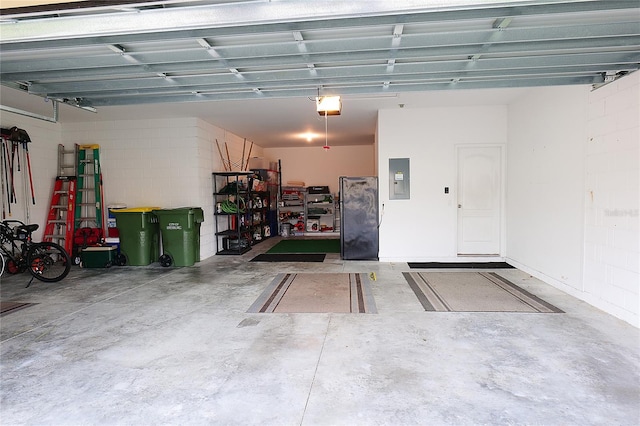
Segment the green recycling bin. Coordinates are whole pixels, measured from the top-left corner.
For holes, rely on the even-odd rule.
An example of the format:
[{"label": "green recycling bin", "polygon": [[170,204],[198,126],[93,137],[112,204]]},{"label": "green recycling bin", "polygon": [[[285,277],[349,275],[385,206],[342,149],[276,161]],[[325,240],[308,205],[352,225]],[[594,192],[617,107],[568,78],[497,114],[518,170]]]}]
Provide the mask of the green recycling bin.
[{"label": "green recycling bin", "polygon": [[141,266],[148,265],[157,260],[160,254],[160,241],[158,219],[153,212],[159,207],[137,207],[139,208],[116,209],[111,211],[115,216],[120,242],[120,254],[115,261],[119,265],[124,265]]},{"label": "green recycling bin", "polygon": [[160,257],[160,264],[165,267],[172,266],[192,266],[196,262],[200,261],[200,228],[201,224],[204,220],[204,214],[202,208],[198,207],[182,207],[184,208],[166,209],[160,209],[152,211],[158,218],[161,232],[163,253]]}]

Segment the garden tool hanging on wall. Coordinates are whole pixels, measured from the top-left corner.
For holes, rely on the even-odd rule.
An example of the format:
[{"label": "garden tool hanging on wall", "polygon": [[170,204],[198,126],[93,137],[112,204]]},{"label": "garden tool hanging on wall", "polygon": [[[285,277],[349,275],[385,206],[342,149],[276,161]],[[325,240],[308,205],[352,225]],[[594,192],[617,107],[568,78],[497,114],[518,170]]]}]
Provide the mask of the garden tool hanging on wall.
[{"label": "garden tool hanging on wall", "polygon": [[[3,194],[2,201],[3,218],[6,218],[6,210],[11,217],[11,203],[17,203],[15,184],[16,172],[21,172],[21,164],[25,166],[27,170],[22,170],[29,174],[23,174],[23,178],[25,199],[25,210],[26,220],[29,221],[29,204],[26,198],[26,194],[30,191],[32,205],[36,205],[29,150],[28,149],[28,144],[31,140],[27,132],[14,126],[10,129],[0,128],[0,133],[2,141],[0,157],[1,157]],[[20,152],[20,146],[22,146],[22,152]]]},{"label": "garden tool hanging on wall", "polygon": [[[28,175],[30,191],[32,201],[33,205],[36,205],[34,188],[33,184],[32,173],[29,150],[28,149],[28,144],[31,140],[27,132],[14,126],[10,129],[11,133],[10,140],[15,144],[21,144],[23,149],[23,157],[26,157],[26,164]],[[25,161],[22,163],[25,164]]]},{"label": "garden tool hanging on wall", "polygon": [[0,189],[1,195],[0,202],[2,205],[2,218],[4,221],[7,217],[7,208],[8,210],[9,216],[11,215],[10,202],[8,174],[8,163],[6,155],[6,143],[3,136],[0,140]]},{"label": "garden tool hanging on wall", "polygon": [[2,141],[2,160],[4,184],[5,192],[3,192],[3,210],[5,207],[4,203],[6,195],[6,201],[9,212],[9,216],[11,216],[11,204],[16,202],[14,180],[14,170],[13,166],[14,162],[11,155],[15,155],[14,150],[14,145],[10,139],[11,133],[10,129],[6,129],[0,129]]}]

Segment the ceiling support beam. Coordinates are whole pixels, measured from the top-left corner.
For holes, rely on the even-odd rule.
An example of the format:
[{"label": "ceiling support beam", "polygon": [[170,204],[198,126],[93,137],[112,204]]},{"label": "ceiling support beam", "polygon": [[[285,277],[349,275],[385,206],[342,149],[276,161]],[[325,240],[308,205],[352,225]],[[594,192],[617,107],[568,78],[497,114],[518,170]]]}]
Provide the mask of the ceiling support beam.
[{"label": "ceiling support beam", "polygon": [[[523,78],[489,82],[481,80],[475,81],[461,81],[453,85],[450,79],[436,81],[429,83],[422,82],[418,83],[391,84],[386,91],[378,82],[377,86],[364,84],[351,87],[342,87],[338,85],[333,89],[344,95],[368,95],[423,91],[461,89],[508,88],[565,85],[592,85],[604,82],[603,76],[588,76],[584,77],[568,76],[561,77],[555,76],[547,78]],[[212,93],[200,92],[195,97],[193,93],[178,93],[160,94],[156,96],[139,97],[135,103],[140,104],[171,102],[216,101],[250,99],[304,97],[317,97],[317,87],[311,88],[290,87],[270,90],[261,89],[259,95],[251,90],[219,92]],[[125,98],[114,97],[112,98],[101,98],[94,106],[107,106],[130,105],[131,101]]]},{"label": "ceiling support beam", "polygon": [[[379,23],[395,25],[400,17],[404,23],[489,18],[497,16],[521,16],[586,12],[590,11],[636,9],[637,3],[626,0],[593,1],[589,0],[566,0],[558,2],[536,2],[520,0],[451,0],[447,7],[440,5],[426,6],[423,0],[377,0],[342,2],[281,0],[266,3],[248,2],[210,5],[199,7],[147,10],[134,13],[124,12],[109,14],[69,16],[53,19],[35,19],[1,24],[3,49],[24,49],[23,43],[42,48],[52,45],[61,46],[84,45],[98,41],[107,44],[118,44],[124,40],[132,42],[148,40],[152,38],[204,38],[213,28],[218,35],[238,35],[267,30],[273,32],[290,31],[294,28],[316,29],[348,27],[354,24],[368,25],[373,20]],[[166,27],[167,21],[174,23],[169,31]],[[9,14],[2,19],[14,20]]]},{"label": "ceiling support beam", "polygon": [[[640,6],[629,0],[448,0],[440,6],[429,0],[370,0],[366,2],[321,2],[310,0],[191,0],[168,7],[139,8],[137,12],[99,10],[67,13],[64,19],[54,16],[15,17],[15,24],[2,24],[0,83],[9,86],[18,85],[23,91],[80,106],[147,103],[155,100],[171,102],[188,95],[192,99],[252,99],[304,94],[321,89],[335,93],[376,94],[407,90],[431,90],[439,88],[501,87],[505,84],[590,84],[602,82],[611,73],[627,73],[640,69]],[[53,31],[41,37],[43,26]]]},{"label": "ceiling support beam", "polygon": [[[391,81],[408,77],[416,79],[427,78],[433,75],[446,75],[453,78],[456,73],[460,77],[476,74],[493,75],[498,76],[511,73],[545,73],[564,72],[573,69],[583,72],[596,72],[600,69],[611,70],[614,66],[623,69],[636,69],[639,56],[632,52],[612,52],[610,53],[550,55],[544,55],[529,57],[489,58],[481,60],[472,68],[464,66],[469,62],[463,58],[453,61],[425,62],[408,62],[395,64],[395,70],[393,76],[388,73],[386,64],[353,65],[348,67],[338,66],[321,68],[318,78],[310,77],[307,70],[294,67],[270,71],[248,71],[242,74],[245,83],[254,86],[259,84],[263,86],[275,81],[323,81],[344,79],[351,82],[355,79],[377,78],[381,81]],[[154,73],[146,78],[136,78],[108,79],[104,81],[84,81],[41,83],[30,83],[29,92],[44,95],[55,90],[59,92],[68,92],[103,91],[107,93],[113,91],[127,91],[158,87],[160,80]],[[172,79],[184,85],[218,87],[222,89],[227,85],[237,83],[238,79],[228,73],[176,74],[171,74]]]},{"label": "ceiling support beam", "polygon": [[398,24],[394,26],[392,35],[391,44],[391,48],[389,52],[389,58],[387,62],[387,73],[393,73],[394,67],[401,42],[402,35],[404,27],[404,24]]},{"label": "ceiling support beam", "polygon": [[298,51],[301,55],[302,61],[305,62],[306,67],[309,71],[310,75],[313,77],[317,77],[317,71],[315,65],[312,61],[310,55],[308,54],[308,50],[303,36],[300,31],[295,31],[292,33],[294,39],[297,44]]}]

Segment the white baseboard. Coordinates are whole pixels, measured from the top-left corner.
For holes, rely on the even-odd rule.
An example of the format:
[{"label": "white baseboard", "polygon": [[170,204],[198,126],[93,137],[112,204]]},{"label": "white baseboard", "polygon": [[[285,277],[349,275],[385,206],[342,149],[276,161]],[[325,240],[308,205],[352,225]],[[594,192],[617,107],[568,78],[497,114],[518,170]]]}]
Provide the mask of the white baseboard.
[{"label": "white baseboard", "polygon": [[506,262],[518,269],[562,291],[567,294],[585,302],[594,307],[604,312],[628,323],[636,328],[640,328],[640,318],[632,313],[624,310],[590,294],[570,286],[562,282],[539,271],[529,267],[519,262],[507,257]]}]

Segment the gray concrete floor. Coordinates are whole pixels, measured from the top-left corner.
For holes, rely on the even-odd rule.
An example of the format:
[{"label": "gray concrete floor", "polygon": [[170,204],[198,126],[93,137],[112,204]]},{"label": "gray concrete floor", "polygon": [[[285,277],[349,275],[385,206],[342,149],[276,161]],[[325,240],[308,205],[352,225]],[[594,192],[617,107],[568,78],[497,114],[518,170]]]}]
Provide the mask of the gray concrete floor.
[{"label": "gray concrete floor", "polygon": [[[0,419],[1,425],[158,425],[163,424],[260,425],[637,425],[640,421],[640,331],[516,269],[497,271],[520,286],[564,310],[564,314],[471,313],[425,313],[400,272],[410,271],[406,263],[343,261],[331,254],[324,263],[260,263],[247,261],[277,242],[272,238],[242,256],[213,257],[188,268],[114,267],[107,269],[73,269],[67,280],[54,284],[36,282],[24,289],[29,275],[2,276],[0,300],[38,303],[0,318],[1,380]],[[246,310],[279,272],[376,272],[377,279],[372,285],[378,314],[247,314]]]}]

